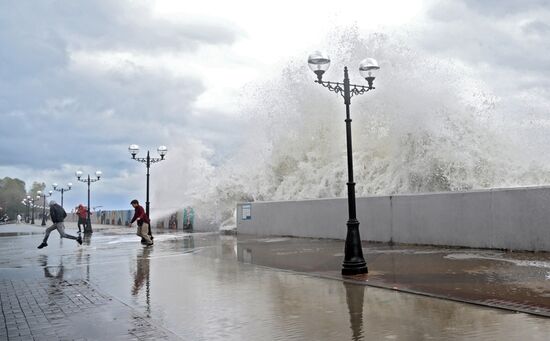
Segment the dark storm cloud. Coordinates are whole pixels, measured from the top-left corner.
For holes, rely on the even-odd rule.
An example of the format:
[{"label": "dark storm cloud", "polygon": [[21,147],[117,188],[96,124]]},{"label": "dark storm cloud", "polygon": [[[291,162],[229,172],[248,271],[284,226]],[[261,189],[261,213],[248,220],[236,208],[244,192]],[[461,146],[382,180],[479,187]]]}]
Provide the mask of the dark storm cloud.
[{"label": "dark storm cloud", "polygon": [[[529,77],[529,83],[534,86],[548,86],[547,78],[550,74],[550,56],[547,52],[550,48],[550,32],[549,27],[546,23],[550,20],[550,4],[546,1],[462,1],[443,1],[435,4],[429,11],[430,22],[421,41],[422,46],[431,52],[462,60],[468,64],[476,67],[480,66],[504,72],[509,71],[522,73]],[[513,78],[509,81],[521,81]],[[533,82],[533,77],[538,79]]]},{"label": "dark storm cloud", "polygon": [[198,19],[176,23],[153,18],[145,1],[51,1],[4,1],[0,3],[0,115],[3,127],[0,137],[1,158],[0,165],[15,165],[34,168],[55,168],[64,163],[77,164],[92,163],[104,169],[120,167],[115,160],[126,157],[124,148],[131,140],[146,145],[167,144],[174,139],[173,132],[184,129],[194,101],[205,89],[200,79],[172,75],[165,71],[145,69],[128,61],[102,71],[71,68],[71,53],[108,52],[136,53],[153,55],[168,52],[192,54],[199,46],[207,44],[232,44],[238,37],[238,31],[227,24]]},{"label": "dark storm cloud", "polygon": [[39,62],[36,67],[50,63],[63,61],[63,49],[69,47],[78,49],[85,48],[135,50],[194,50],[201,44],[232,44],[238,37],[238,31],[227,23],[219,22],[214,23],[200,18],[190,18],[186,21],[176,23],[153,17],[146,1],[111,1],[107,0],[89,1],[5,1],[0,4],[0,38],[13,49],[2,48],[3,54],[22,52],[26,60],[31,58],[35,62]]},{"label": "dark storm cloud", "polygon": [[522,26],[523,32],[529,35],[535,35],[542,38],[544,37],[546,38],[550,37],[550,26],[546,23],[539,20],[535,20],[530,22]]},{"label": "dark storm cloud", "polygon": [[85,164],[93,156],[105,155],[96,161],[104,168],[119,157],[120,151],[113,150],[113,145],[126,144],[133,139],[147,143],[153,140],[166,140],[171,137],[163,134],[163,128],[172,125],[186,125],[186,115],[190,110],[190,104],[203,90],[202,83],[192,79],[173,79],[144,74],[122,83],[105,80],[99,83],[96,81],[89,83],[89,79],[84,82],[68,81],[63,84],[74,85],[67,89],[53,89],[60,97],[47,98],[40,108],[23,108],[3,114],[4,122],[8,122],[10,128],[0,135],[0,144],[15,146],[3,152],[6,157],[0,163],[36,165],[47,168],[55,168],[61,163],[70,163]]}]

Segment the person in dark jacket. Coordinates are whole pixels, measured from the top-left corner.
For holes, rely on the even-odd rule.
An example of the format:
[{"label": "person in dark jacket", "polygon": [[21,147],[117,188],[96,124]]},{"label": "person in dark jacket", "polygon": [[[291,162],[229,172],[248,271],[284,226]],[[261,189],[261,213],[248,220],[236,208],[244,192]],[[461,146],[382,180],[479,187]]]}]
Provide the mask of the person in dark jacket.
[{"label": "person in dark jacket", "polygon": [[50,207],[50,215],[53,225],[46,229],[45,236],[42,243],[38,247],[38,249],[43,249],[41,248],[48,246],[47,241],[51,232],[56,229],[59,233],[61,238],[64,238],[76,240],[78,244],[82,245],[82,240],[80,236],[76,237],[65,233],[65,228],[63,222],[67,215],[64,209],[59,205],[54,202],[56,201],[50,201],[49,205]]},{"label": "person in dark jacket", "polygon": [[135,213],[132,219],[128,225],[129,227],[135,221],[137,220],[138,227],[137,231],[137,235],[141,237],[145,242],[148,246],[153,244],[152,240],[149,234],[149,227],[150,221],[143,207],[139,205],[138,200],[133,199],[130,204],[135,208]]}]

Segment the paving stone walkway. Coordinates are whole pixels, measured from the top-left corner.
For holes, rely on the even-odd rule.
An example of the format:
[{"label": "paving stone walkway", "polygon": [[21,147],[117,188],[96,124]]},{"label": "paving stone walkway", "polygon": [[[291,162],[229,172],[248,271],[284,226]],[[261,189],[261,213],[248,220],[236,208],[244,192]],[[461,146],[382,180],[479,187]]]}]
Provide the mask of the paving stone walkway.
[{"label": "paving stone walkway", "polygon": [[181,340],[177,336],[161,327],[152,324],[146,317],[142,316],[121,302],[100,292],[83,280],[70,281],[61,279],[62,274],[51,274],[49,268],[44,268],[46,278],[26,279],[0,279],[0,300],[2,315],[0,322],[0,339],[14,340]]}]

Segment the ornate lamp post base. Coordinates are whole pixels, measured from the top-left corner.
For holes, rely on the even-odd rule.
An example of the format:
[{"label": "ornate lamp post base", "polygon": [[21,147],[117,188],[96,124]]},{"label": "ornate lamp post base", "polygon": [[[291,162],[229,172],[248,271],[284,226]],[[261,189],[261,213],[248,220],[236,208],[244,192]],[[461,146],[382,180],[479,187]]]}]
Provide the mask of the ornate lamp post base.
[{"label": "ornate lamp post base", "polygon": [[363,256],[361,241],[359,233],[359,222],[356,220],[347,222],[347,233],[345,245],[345,257],[342,266],[341,275],[348,276],[368,273],[368,268]]}]

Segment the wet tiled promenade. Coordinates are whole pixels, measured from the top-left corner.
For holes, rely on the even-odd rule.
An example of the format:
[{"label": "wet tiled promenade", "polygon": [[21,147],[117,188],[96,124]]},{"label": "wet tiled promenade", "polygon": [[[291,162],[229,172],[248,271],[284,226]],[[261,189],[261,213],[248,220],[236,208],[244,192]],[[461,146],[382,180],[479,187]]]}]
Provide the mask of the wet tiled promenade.
[{"label": "wet tiled promenade", "polygon": [[[285,340],[457,340],[470,339],[491,340],[514,339],[545,340],[550,333],[550,318],[544,317],[549,297],[550,270],[548,254],[512,254],[495,251],[376,245],[363,245],[369,266],[369,275],[342,280],[339,271],[342,255],[342,241],[221,235],[214,233],[184,233],[180,231],[157,231],[154,247],[142,247],[132,228],[97,226],[95,232],[80,247],[73,240],[60,240],[56,232],[51,235],[48,248],[37,250],[43,228],[11,225],[0,227],[0,297],[3,319],[0,323],[0,339],[17,340]],[[506,307],[513,310],[497,309],[433,297],[446,297],[455,300]],[[418,292],[423,295],[404,293],[399,290]],[[520,313],[514,311],[530,311],[539,315]]]}]

